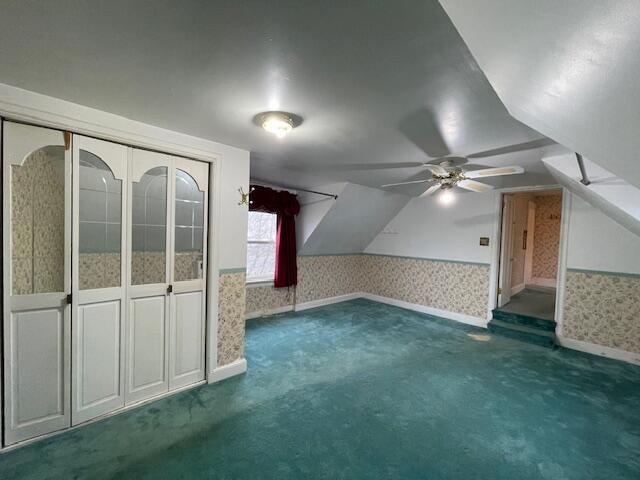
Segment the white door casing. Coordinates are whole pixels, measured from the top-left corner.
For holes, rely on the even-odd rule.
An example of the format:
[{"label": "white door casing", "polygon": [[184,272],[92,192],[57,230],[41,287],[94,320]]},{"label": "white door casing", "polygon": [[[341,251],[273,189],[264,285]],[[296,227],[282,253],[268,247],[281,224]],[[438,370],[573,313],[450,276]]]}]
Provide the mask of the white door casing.
[{"label": "white door casing", "polygon": [[124,340],[125,296],[127,256],[125,226],[127,198],[127,147],[74,134],[73,147],[73,204],[76,208],[73,217],[73,254],[72,259],[73,311],[77,312],[73,319],[72,342],[72,424],[78,424],[124,406]]},{"label": "white door casing", "polygon": [[513,234],[514,224],[513,220],[514,210],[514,199],[512,195],[503,195],[502,233],[501,238],[500,261],[500,266],[498,304],[499,308],[509,302],[511,295],[511,275],[513,260]]},{"label": "white door casing", "polygon": [[68,427],[70,423],[70,331],[71,309],[67,302],[71,290],[71,159],[70,136],[60,131],[8,122],[3,123],[3,171],[4,325],[4,342],[5,444],[10,445],[26,439]]}]

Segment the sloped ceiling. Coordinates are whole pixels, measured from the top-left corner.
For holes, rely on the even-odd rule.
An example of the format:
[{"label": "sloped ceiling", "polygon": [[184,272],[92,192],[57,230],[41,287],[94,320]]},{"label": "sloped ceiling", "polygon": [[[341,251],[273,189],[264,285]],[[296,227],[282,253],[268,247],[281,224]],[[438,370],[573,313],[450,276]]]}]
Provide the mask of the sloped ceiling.
[{"label": "sloped ceiling", "polygon": [[571,149],[588,156],[591,160],[636,186],[640,186],[640,96],[637,91],[640,74],[640,3],[636,0],[591,0],[569,1],[547,0],[439,0],[496,92],[511,114],[517,119]]},{"label": "sloped ceiling", "polygon": [[306,233],[299,235],[298,253],[302,255],[337,254],[361,253],[384,227],[410,200],[409,196],[386,192],[376,189],[355,184],[346,183],[340,192],[337,200],[331,202],[329,209],[322,207],[312,215],[303,208],[299,217],[301,222],[306,222]]},{"label": "sloped ceiling", "polygon": [[[425,173],[418,168],[388,168],[389,163],[421,162],[445,155],[468,155],[538,140],[544,136],[510,117],[437,0],[370,1],[358,0],[325,2],[306,0],[248,1],[159,0],[149,1],[115,0],[3,1],[0,17],[0,82],[107,111],[136,120],[252,151],[251,176],[273,183],[305,186],[314,181],[355,183],[375,187]],[[253,115],[269,109],[289,110],[304,117],[304,123],[282,141],[252,124]],[[481,164],[493,167],[494,158],[483,157]],[[509,177],[506,182],[523,180]]]}]

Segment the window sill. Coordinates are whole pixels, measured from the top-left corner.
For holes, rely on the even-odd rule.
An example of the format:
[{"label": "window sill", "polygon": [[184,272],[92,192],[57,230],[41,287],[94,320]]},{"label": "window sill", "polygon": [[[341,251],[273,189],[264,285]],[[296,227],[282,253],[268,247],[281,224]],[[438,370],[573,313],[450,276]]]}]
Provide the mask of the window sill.
[{"label": "window sill", "polygon": [[256,280],[246,280],[245,284],[247,288],[256,287],[264,287],[269,286],[273,287],[275,281],[271,280],[258,279]]}]

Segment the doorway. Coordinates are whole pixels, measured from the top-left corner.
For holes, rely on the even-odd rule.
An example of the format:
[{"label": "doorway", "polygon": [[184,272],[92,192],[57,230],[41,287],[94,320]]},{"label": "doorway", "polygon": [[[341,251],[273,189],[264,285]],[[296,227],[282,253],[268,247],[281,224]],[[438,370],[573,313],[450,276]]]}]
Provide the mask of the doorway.
[{"label": "doorway", "polygon": [[500,263],[498,287],[497,310],[518,315],[523,315],[551,321],[555,319],[556,288],[558,271],[562,206],[562,191],[558,189],[508,193],[502,194],[502,230],[500,250]]}]

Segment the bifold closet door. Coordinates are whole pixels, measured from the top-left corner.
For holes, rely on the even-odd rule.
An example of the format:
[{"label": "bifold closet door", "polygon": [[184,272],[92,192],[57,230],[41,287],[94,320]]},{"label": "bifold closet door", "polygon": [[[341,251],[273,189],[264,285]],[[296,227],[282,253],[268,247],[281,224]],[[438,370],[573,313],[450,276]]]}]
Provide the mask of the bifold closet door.
[{"label": "bifold closet door", "polygon": [[172,267],[170,306],[171,310],[170,330],[169,387],[174,389],[203,380],[205,376],[205,334],[206,256],[208,184],[208,164],[201,162],[174,157],[172,169],[173,184],[172,247]]},{"label": "bifold closet door", "polygon": [[71,160],[70,135],[55,130],[5,122],[3,126],[3,179],[4,323],[4,422],[5,444],[10,445],[23,440],[67,427],[70,423],[69,393],[70,389],[70,307],[68,303],[71,290]]},{"label": "bifold closet door", "polygon": [[126,269],[125,226],[126,210],[127,147],[74,134],[73,141],[73,204],[77,213],[73,219],[73,259],[72,264],[73,294],[72,363],[72,424],[77,424],[124,406],[124,334]]},{"label": "bifold closet door", "polygon": [[126,390],[126,403],[133,403],[168,391],[169,311],[170,266],[168,261],[170,249],[170,189],[173,183],[169,182],[172,157],[158,153],[130,148],[129,174],[128,243],[129,254],[127,299],[128,307],[126,341],[127,345]]}]

